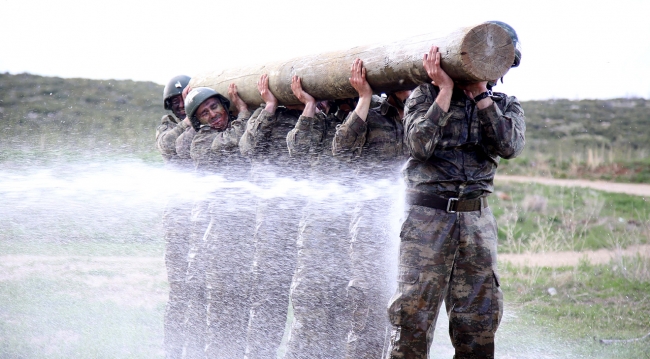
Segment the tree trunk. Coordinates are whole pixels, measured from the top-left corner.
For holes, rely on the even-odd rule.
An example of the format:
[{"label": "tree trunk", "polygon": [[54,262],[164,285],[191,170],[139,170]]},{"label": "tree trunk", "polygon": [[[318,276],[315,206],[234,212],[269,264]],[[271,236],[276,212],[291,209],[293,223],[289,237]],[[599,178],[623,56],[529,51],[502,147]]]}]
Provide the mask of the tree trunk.
[{"label": "tree trunk", "polygon": [[456,81],[467,83],[498,79],[508,71],[514,60],[514,45],[508,33],[498,25],[489,22],[457,30],[444,37],[434,37],[430,35],[422,35],[394,43],[357,47],[346,50],[306,56],[283,61],[200,74],[193,77],[190,83],[192,87],[209,87],[226,96],[228,85],[232,82],[236,83],[240,97],[250,106],[257,106],[263,102],[256,86],[258,80],[262,74],[268,73],[270,90],[278,100],[280,104],[291,105],[300,103],[291,91],[291,79],[294,74],[300,76],[304,90],[319,100],[350,98],[358,95],[349,82],[351,64],[357,58],[363,60],[367,75],[367,79],[375,93],[386,93],[411,89],[430,80],[422,64],[423,55],[428,52],[432,45],[439,46],[442,57],[441,67]]}]

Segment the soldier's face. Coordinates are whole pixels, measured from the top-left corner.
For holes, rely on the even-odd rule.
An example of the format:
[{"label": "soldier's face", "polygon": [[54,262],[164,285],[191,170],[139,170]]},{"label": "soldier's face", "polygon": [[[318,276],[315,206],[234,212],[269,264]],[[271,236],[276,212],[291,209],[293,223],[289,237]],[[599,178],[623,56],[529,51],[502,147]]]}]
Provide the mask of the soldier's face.
[{"label": "soldier's face", "polygon": [[181,120],[185,118],[186,116],[184,105],[184,102],[182,98],[182,95],[176,95],[169,99],[169,103],[171,110],[177,118],[181,119]]},{"label": "soldier's face", "polygon": [[208,124],[213,128],[218,130],[222,130],[226,128],[228,124],[228,118],[227,113],[225,109],[218,100],[217,98],[212,97],[203,102],[198,108],[196,112],[196,117],[201,124]]}]

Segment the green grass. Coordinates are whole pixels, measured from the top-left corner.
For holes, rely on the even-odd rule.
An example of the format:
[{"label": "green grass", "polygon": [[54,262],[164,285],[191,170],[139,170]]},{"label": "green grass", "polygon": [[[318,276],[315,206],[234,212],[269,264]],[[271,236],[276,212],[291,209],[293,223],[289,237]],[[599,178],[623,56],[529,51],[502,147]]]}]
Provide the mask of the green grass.
[{"label": "green grass", "polygon": [[0,241],[0,255],[33,255],[62,256],[115,256],[138,257],[162,257],[164,250],[164,244],[161,239],[160,241],[124,244],[125,243],[93,241],[84,242],[54,243],[41,243],[30,241]]},{"label": "green grass", "polygon": [[650,238],[650,199],[625,194],[611,193],[581,188],[567,188],[541,185],[537,184],[497,183],[495,187],[497,193],[491,197],[491,206],[499,225],[499,234],[500,252],[520,253],[526,251],[536,252],[566,250],[577,250],[611,248],[618,246],[626,247],[630,245],[648,243]]},{"label": "green grass", "polygon": [[[650,259],[637,257],[635,258],[622,258],[605,265],[593,265],[585,261],[576,267],[552,268],[541,268],[519,267],[507,264],[500,269],[505,299],[519,309],[519,314],[524,321],[533,321],[537,326],[548,328],[550,332],[564,339],[569,346],[590,357],[605,358],[650,358],[650,340],[633,343],[606,345],[598,343],[595,339],[629,339],[641,337],[650,331]],[[547,290],[551,287],[557,289],[557,295],[550,296]]]},{"label": "green grass", "polygon": [[162,317],[165,306],[159,305],[154,308],[131,307],[116,304],[93,295],[85,285],[65,279],[56,280],[33,276],[18,281],[3,281],[0,291],[0,334],[0,358],[159,358],[164,356],[161,351],[162,333]]}]

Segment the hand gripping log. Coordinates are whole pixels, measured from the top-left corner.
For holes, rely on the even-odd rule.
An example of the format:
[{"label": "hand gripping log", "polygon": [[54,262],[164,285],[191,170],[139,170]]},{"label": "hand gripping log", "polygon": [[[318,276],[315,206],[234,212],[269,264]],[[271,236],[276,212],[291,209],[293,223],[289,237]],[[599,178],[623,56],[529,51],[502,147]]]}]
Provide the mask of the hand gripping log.
[{"label": "hand gripping log", "polygon": [[228,85],[233,82],[237,85],[240,97],[250,106],[257,106],[263,102],[257,89],[257,82],[261,75],[267,73],[269,77],[269,86],[271,91],[282,105],[291,105],[300,103],[291,90],[291,79],[294,74],[301,77],[303,89],[319,100],[350,98],[358,95],[349,82],[350,68],[353,60],[360,57],[366,68],[368,82],[376,93],[386,93],[411,89],[430,80],[422,64],[423,54],[428,52],[432,45],[438,46],[442,56],[441,66],[455,81],[469,83],[501,78],[510,68],[515,58],[515,50],[511,37],[504,29],[494,23],[483,23],[459,29],[443,37],[428,35],[416,36],[396,43],[356,47],[346,50],[306,56],[282,61],[205,73],[194,76],[189,85],[195,87],[203,86],[212,88],[223,95],[227,94]]}]

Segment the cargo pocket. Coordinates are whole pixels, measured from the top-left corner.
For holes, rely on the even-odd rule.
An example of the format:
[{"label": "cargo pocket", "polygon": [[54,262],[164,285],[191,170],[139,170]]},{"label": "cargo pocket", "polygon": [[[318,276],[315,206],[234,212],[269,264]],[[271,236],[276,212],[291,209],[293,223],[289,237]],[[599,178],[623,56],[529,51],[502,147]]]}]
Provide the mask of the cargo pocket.
[{"label": "cargo pocket", "polygon": [[401,266],[400,264],[398,276],[398,287],[397,291],[389,303],[388,312],[389,318],[391,323],[396,326],[400,326],[409,321],[409,318],[416,314],[418,301],[420,297],[419,288],[419,283],[420,269],[415,267]]},{"label": "cargo pocket", "polygon": [[493,326],[492,331],[495,332],[499,327],[503,312],[503,294],[500,288],[500,282],[498,274],[493,270],[493,279],[492,304],[492,316]]}]

